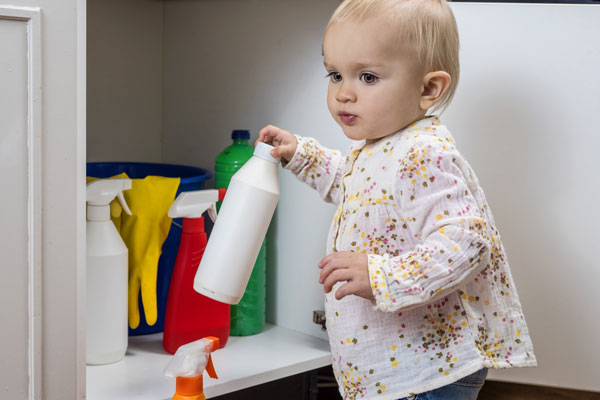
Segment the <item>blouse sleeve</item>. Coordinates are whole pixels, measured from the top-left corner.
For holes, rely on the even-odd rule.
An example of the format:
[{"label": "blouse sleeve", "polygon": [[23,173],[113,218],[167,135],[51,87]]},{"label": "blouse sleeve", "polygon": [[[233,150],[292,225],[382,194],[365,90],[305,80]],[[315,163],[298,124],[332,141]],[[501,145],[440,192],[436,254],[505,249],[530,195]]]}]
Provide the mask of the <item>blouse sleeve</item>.
[{"label": "blouse sleeve", "polygon": [[339,151],[326,148],[321,145],[314,139],[297,136],[298,143],[296,151],[293,157],[285,167],[293,172],[299,180],[305,183],[317,191],[324,200],[331,203],[338,204],[341,199],[341,181],[345,166],[345,159]]},{"label": "blouse sleeve", "polygon": [[368,255],[368,266],[371,284],[377,307],[384,312],[410,308],[442,298],[470,280],[489,263],[492,237],[489,237],[488,221],[484,219],[473,194],[476,189],[476,178],[472,178],[470,169],[453,147],[448,149],[441,139],[433,138],[416,142],[402,161],[396,179],[396,197],[400,199],[399,204],[402,221],[418,243],[414,248],[396,257],[372,254]]}]

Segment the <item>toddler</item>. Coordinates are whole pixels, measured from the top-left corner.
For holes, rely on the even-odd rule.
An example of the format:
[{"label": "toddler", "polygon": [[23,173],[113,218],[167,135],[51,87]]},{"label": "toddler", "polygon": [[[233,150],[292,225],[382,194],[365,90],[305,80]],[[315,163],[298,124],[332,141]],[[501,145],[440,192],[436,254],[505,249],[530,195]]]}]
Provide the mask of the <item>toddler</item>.
[{"label": "toddler", "polygon": [[453,137],[437,116],[427,114],[428,110],[442,110],[452,101],[459,75],[457,26],[446,0],[345,0],[333,14],[323,40],[324,63],[329,79],[327,100],[329,111],[346,136],[354,141],[347,158],[322,146],[313,139],[297,136],[272,125],[261,129],[258,140],[276,145],[272,155],[281,157],[284,166],[313,188],[327,201],[338,205],[328,236],[327,256],[320,261],[320,283],[324,284],[326,318],[335,375],[344,399],[397,399],[410,396],[417,399],[475,399],[489,369],[537,365],[527,327],[502,243],[483,192],[471,167],[457,149]]}]

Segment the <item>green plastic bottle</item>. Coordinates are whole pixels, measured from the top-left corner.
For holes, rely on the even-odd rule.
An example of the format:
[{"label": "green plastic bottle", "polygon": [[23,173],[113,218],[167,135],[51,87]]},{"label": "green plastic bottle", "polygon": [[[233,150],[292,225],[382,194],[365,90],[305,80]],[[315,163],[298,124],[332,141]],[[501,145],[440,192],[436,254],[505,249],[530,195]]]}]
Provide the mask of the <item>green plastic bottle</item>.
[{"label": "green plastic bottle", "polygon": [[[259,333],[264,329],[265,321],[266,250],[266,240],[261,247],[244,295],[237,305],[232,305],[230,309],[230,336],[245,336]],[[253,155],[254,147],[249,144],[250,134],[248,130],[233,130],[232,135],[233,144],[226,148],[217,156],[215,164],[215,188],[227,188],[232,177]]]}]

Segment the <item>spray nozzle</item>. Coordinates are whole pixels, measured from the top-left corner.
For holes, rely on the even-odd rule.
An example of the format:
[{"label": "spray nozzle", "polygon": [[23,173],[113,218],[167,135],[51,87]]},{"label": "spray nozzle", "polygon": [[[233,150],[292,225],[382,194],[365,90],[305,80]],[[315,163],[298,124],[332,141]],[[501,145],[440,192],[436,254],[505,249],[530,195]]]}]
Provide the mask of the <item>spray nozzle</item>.
[{"label": "spray nozzle", "polygon": [[205,338],[180,346],[164,370],[164,375],[168,377],[176,377],[176,393],[173,399],[192,399],[203,398],[203,373],[205,369],[210,377],[216,379],[218,378],[211,357],[211,353],[219,348],[219,339],[216,337],[205,337]]},{"label": "spray nozzle", "polygon": [[208,210],[209,215],[213,223],[216,219],[216,202],[224,199],[225,189],[213,189],[209,190],[204,190],[184,192],[180,193],[169,209],[168,216],[172,218],[200,218],[204,212]]},{"label": "spray nozzle", "polygon": [[124,198],[123,192],[119,192],[119,193],[117,196],[117,198],[121,206],[127,215],[132,215],[132,213],[129,208]]},{"label": "spray nozzle", "polygon": [[86,199],[89,206],[108,206],[115,197],[117,198],[123,209],[128,215],[132,214],[125,200],[122,191],[132,189],[132,183],[131,179],[99,179],[86,185]]}]

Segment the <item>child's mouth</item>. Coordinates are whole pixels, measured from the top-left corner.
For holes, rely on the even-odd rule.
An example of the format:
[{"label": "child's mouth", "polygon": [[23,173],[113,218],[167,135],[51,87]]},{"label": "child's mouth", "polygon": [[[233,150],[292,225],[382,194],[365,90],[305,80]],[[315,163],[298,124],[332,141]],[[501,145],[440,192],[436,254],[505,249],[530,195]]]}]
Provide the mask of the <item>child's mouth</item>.
[{"label": "child's mouth", "polygon": [[346,112],[338,112],[338,115],[343,123],[347,125],[351,125],[357,118],[357,116]]}]

